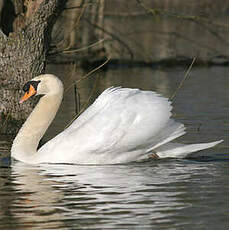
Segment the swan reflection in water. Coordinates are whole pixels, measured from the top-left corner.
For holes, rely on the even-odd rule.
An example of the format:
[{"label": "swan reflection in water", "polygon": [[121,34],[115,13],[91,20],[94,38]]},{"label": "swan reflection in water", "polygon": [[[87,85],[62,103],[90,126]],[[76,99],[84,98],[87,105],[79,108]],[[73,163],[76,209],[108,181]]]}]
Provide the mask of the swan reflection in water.
[{"label": "swan reflection in water", "polygon": [[189,180],[195,173],[199,174],[201,170],[210,172],[209,166],[197,164],[184,164],[185,161],[175,161],[171,165],[171,161],[159,160],[161,161],[128,164],[124,165],[89,166],[71,165],[42,165],[38,166],[25,164],[21,162],[15,162],[12,166],[12,173],[14,188],[17,193],[17,198],[12,207],[14,216],[21,224],[26,223],[33,223],[34,226],[44,226],[63,227],[70,220],[75,223],[92,224],[98,227],[106,227],[106,224],[113,222],[118,224],[137,223],[149,224],[155,221],[171,221],[170,217],[177,211],[190,205],[190,203],[184,199],[188,190]]}]

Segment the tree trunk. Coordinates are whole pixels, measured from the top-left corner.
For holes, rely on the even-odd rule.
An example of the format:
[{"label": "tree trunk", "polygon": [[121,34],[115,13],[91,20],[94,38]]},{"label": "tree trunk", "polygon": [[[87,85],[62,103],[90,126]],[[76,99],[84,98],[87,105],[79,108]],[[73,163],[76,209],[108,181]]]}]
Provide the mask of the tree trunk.
[{"label": "tree trunk", "polygon": [[[25,82],[34,77],[40,74],[44,71],[45,63],[45,57],[50,40],[50,30],[58,11],[64,3],[66,1],[60,0],[14,0],[14,5],[10,0],[7,0],[8,5],[11,2],[11,9],[14,8],[14,16],[13,25],[7,27],[3,25],[9,24],[9,21],[4,21],[4,13],[9,15],[9,8],[3,7],[2,24],[2,31],[0,28],[0,111],[0,134],[6,133],[4,134],[14,133],[17,129],[15,125],[11,125],[13,121],[17,121],[18,125],[27,117],[32,108],[32,102],[29,102],[19,105],[18,101],[22,94],[20,90]],[[9,30],[13,27],[13,31]],[[22,11],[26,8],[25,12]]]}]

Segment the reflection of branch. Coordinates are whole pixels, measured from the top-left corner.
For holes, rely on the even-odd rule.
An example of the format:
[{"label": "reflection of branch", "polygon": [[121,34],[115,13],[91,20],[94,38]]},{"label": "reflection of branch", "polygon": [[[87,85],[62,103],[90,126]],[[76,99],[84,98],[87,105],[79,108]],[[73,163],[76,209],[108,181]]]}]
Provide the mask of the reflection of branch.
[{"label": "reflection of branch", "polygon": [[92,48],[105,41],[105,39],[102,39],[98,41],[86,46],[81,48],[68,50],[66,49],[67,50],[62,50],[51,52],[49,52],[49,54],[54,55],[62,53],[66,54],[67,53],[75,53],[80,52],[85,50],[89,50],[87,49]]},{"label": "reflection of branch", "polygon": [[197,16],[183,15],[178,14],[169,12],[169,11],[164,10],[160,9],[154,9],[147,6],[141,1],[143,0],[136,0],[145,11],[150,14],[154,16],[161,15],[162,15],[178,18],[188,20],[197,20],[201,19],[201,18]]},{"label": "reflection of branch", "polygon": [[78,9],[82,8],[82,5],[83,4],[84,7],[86,7],[94,4],[90,3],[84,3],[84,0],[82,4],[81,3],[79,6],[67,7],[66,7],[62,10],[67,10]]},{"label": "reflection of branch", "polygon": [[[218,52],[218,50],[214,47],[211,46],[205,42],[203,43],[199,42],[194,38],[189,38],[191,37],[187,35],[187,37],[183,32],[183,34],[176,31],[167,32],[159,30],[154,30],[156,29],[151,30],[147,29],[148,30],[142,30],[129,32],[124,35],[129,36],[135,34],[145,34],[150,33],[159,34],[165,36],[173,36],[175,37],[183,40],[189,42],[198,47],[205,48],[212,51],[213,52]],[[142,49],[142,44],[139,42],[138,44],[135,40],[131,41]],[[149,55],[148,55],[149,57],[151,56]]]},{"label": "reflection of branch", "polygon": [[106,12],[105,11],[104,16],[111,17],[135,17],[146,16],[147,14],[146,12],[142,13],[143,12],[134,12],[128,13],[130,12],[126,13],[121,13],[123,12],[116,13]]},{"label": "reflection of branch", "polygon": [[229,43],[227,40],[228,39],[224,39],[225,35],[224,33],[224,36],[222,36],[218,33],[216,31],[214,28],[210,27],[202,22],[193,21],[196,23],[198,23],[198,25],[202,27],[208,31],[210,32],[208,33],[210,33],[217,38],[222,42],[226,44],[228,47]]},{"label": "reflection of branch", "polygon": [[147,13],[152,15],[155,16],[159,15],[171,17],[179,19],[188,20],[190,21],[201,22],[207,23],[217,27],[220,27],[225,29],[229,29],[229,27],[227,24],[217,23],[213,22],[213,21],[208,19],[204,17],[195,16],[191,15],[184,15],[170,12],[165,10],[159,9],[154,9],[147,6],[141,1],[143,0],[136,0],[137,2]]},{"label": "reflection of branch", "polygon": [[98,25],[93,23],[89,20],[86,18],[83,19],[91,25],[98,29],[103,31],[106,34],[110,36],[115,40],[117,41],[125,47],[128,51],[130,55],[130,58],[133,59],[134,57],[133,53],[128,45],[117,36],[111,32],[108,31]]},{"label": "reflection of branch", "polygon": [[69,51],[69,50],[72,46],[72,41],[76,39],[73,39],[72,37],[72,33],[78,30],[80,20],[84,13],[86,9],[86,7],[90,5],[91,4],[85,4],[84,1],[80,0],[78,4],[80,5],[68,8],[63,9],[66,10],[72,10],[72,13],[69,13],[70,17],[71,16],[68,26],[69,30],[67,30],[67,34],[65,29],[65,32],[64,37],[59,43],[55,45],[56,47],[53,51],[48,53],[53,55],[55,54],[64,53],[65,51]]},{"label": "reflection of branch", "polygon": [[94,44],[89,45],[85,47],[80,48],[71,50],[64,50],[61,52],[66,53],[71,53],[75,52],[73,53],[80,52],[86,50],[90,48],[92,48],[105,41],[105,39],[102,39],[98,41],[93,43]]},{"label": "reflection of branch", "polygon": [[[70,31],[69,32],[68,36],[70,36],[70,34],[74,31],[72,30],[76,30],[79,25],[80,20],[84,13],[87,6],[88,6],[86,3],[84,6],[83,4],[83,8],[80,4],[81,9],[82,8],[78,17],[77,18],[77,19],[74,23]],[[65,38],[63,42],[67,39]]]},{"label": "reflection of branch", "polygon": [[[159,15],[173,17],[179,19],[181,19],[191,21],[194,23],[196,23],[200,26],[206,29],[214,36],[224,43],[224,44],[229,45],[229,44],[225,38],[224,40],[224,36],[221,36],[219,32],[215,31],[220,27],[220,28],[229,29],[229,27],[225,25],[220,23],[216,23],[206,18],[197,16],[183,15],[175,13],[172,13],[168,11],[159,9],[154,9],[147,6],[141,1],[143,0],[136,0],[140,5],[147,13],[152,15],[154,16]],[[211,28],[207,25],[205,24],[208,24],[212,26]],[[214,25],[214,29],[213,27]]]}]

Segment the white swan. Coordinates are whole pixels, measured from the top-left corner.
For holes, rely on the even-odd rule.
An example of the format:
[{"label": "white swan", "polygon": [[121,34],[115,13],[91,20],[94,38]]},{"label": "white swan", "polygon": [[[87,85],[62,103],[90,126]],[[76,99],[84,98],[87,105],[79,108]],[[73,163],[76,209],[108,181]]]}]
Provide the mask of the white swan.
[{"label": "white swan", "polygon": [[62,83],[56,76],[49,74],[45,74],[36,77],[25,84],[23,88],[25,94],[20,102],[23,102],[33,95],[43,95],[38,103],[18,133],[13,143],[11,151],[12,157],[20,161],[33,164],[44,163],[66,163],[89,164],[110,164],[130,162],[145,159],[152,156],[161,158],[170,157],[185,157],[189,153],[212,147],[221,142],[222,140],[216,142],[186,145],[174,143],[170,142],[185,133],[183,124],[176,122],[170,118],[172,106],[169,101],[156,93],[151,91],[142,91],[138,89],[120,88],[110,88],[104,91],[91,106],[74,121],[72,125],[37,150],[38,144],[51,122],[54,118],[62,100],[63,94],[63,87]]}]

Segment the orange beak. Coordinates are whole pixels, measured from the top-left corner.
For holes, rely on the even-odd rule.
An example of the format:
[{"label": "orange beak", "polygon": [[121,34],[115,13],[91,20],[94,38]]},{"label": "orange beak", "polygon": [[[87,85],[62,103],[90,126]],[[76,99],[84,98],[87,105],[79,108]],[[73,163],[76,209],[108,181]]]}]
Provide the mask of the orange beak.
[{"label": "orange beak", "polygon": [[32,96],[36,94],[36,92],[35,88],[31,85],[30,84],[29,92],[26,92],[19,102],[20,103],[22,103],[27,100]]}]

